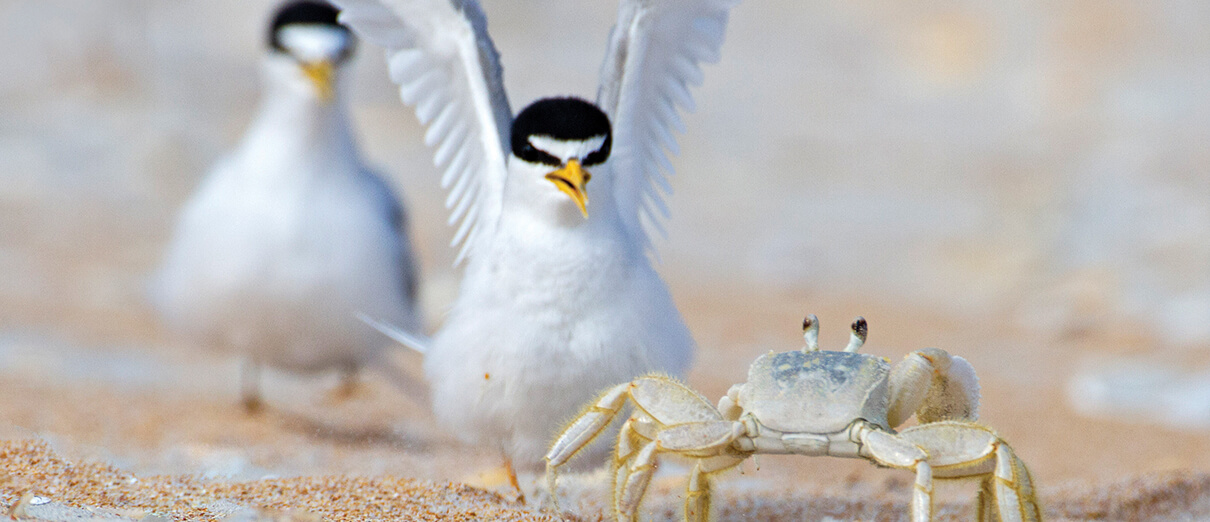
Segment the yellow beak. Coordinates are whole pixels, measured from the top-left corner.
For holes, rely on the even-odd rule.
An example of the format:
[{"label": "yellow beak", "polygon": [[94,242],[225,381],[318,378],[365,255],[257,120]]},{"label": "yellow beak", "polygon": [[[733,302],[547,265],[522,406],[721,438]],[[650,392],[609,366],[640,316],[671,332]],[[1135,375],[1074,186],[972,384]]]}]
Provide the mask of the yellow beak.
[{"label": "yellow beak", "polygon": [[584,186],[591,178],[591,174],[581,168],[580,161],[572,159],[563,168],[547,174],[545,178],[555,184],[558,189],[568,195],[577,205],[585,218],[589,217],[586,208],[588,201]]},{"label": "yellow beak", "polygon": [[331,101],[334,97],[335,67],[332,62],[325,60],[320,62],[306,63],[302,64],[302,69],[305,75],[312,83],[315,87],[320,99],[325,102]]}]

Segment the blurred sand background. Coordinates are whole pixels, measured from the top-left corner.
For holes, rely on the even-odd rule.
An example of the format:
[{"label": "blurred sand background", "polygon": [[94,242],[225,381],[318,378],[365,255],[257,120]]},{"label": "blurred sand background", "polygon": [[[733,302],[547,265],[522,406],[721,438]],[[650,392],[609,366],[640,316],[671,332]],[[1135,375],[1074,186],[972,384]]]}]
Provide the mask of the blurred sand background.
[{"label": "blurred sand background", "polygon": [[[677,158],[669,237],[659,245],[663,273],[701,349],[689,383],[714,398],[742,379],[756,354],[801,346],[797,325],[807,311],[821,316],[825,346],[843,344],[851,317],[864,314],[872,326],[868,351],[894,358],[933,345],[968,358],[985,384],[982,416],[1031,464],[1049,514],[1059,518],[1210,519],[1210,222],[1210,4],[1199,0],[1140,1],[1076,0],[1007,2],[862,0],[826,3],[751,0],[734,9],[721,63],[709,66]],[[0,286],[0,439],[43,439],[49,447],[8,442],[0,505],[12,507],[35,479],[13,455],[41,455],[113,466],[122,474],[218,484],[340,475],[347,481],[387,476],[438,482],[471,480],[498,461],[491,453],[459,446],[433,426],[423,407],[371,378],[365,395],[337,404],[327,396],[336,379],[271,375],[266,388],[272,411],[251,419],[236,408],[237,360],[176,344],[160,332],[143,298],[144,279],[157,263],[177,210],[215,159],[237,141],[258,99],[258,61],[270,2],[225,0],[0,0]],[[412,211],[413,234],[422,256],[429,327],[436,327],[458,284],[438,180],[418,124],[388,82],[380,50],[365,44],[349,78],[351,107],[364,150],[387,174]],[[616,6],[613,2],[484,0],[515,110],[546,94],[595,95],[597,71]],[[845,460],[765,458],[720,482],[725,519],[754,517],[896,519],[905,513],[911,476]],[[238,492],[196,500],[206,514],[151,503],[148,491],[133,491],[114,515],[136,518],[137,510],[203,517],[262,507],[311,509],[332,518],[373,516]],[[673,470],[658,483],[649,514],[672,518],[680,479]],[[68,507],[100,502],[62,485],[37,493]],[[579,509],[590,519],[599,513],[589,477],[583,477]],[[946,490],[946,514],[960,516],[970,488]],[[534,514],[499,497],[474,498],[496,509]]]}]

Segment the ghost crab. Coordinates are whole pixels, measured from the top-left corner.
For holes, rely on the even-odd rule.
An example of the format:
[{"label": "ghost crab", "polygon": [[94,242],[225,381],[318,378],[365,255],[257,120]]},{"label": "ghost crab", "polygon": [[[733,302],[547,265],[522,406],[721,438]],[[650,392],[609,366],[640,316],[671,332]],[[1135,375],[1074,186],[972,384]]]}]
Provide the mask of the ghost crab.
[{"label": "ghost crab", "polygon": [[[790,454],[868,459],[879,466],[915,471],[916,478],[911,504],[913,522],[932,521],[934,479],[978,478],[981,484],[975,503],[978,520],[1040,521],[1033,483],[1026,466],[992,430],[976,423],[979,394],[979,382],[969,362],[936,348],[915,351],[894,367],[884,358],[856,352],[866,340],[867,324],[860,316],[853,324],[849,344],[842,352],[818,349],[818,319],[810,314],[803,323],[806,346],[801,350],[763,355],[750,365],[748,383],[732,386],[716,409],[701,395],[666,375],[650,374],[609,389],[577,417],[553,444],[546,456],[548,486],[554,499],[557,469],[595,439],[630,400],[636,408],[619,433],[614,460],[613,512],[618,521],[633,521],[662,452],[696,460],[688,482],[685,504],[686,521],[707,521],[710,509],[710,475],[732,468],[755,454]],[[920,424],[898,432],[893,429],[915,414]]]}]

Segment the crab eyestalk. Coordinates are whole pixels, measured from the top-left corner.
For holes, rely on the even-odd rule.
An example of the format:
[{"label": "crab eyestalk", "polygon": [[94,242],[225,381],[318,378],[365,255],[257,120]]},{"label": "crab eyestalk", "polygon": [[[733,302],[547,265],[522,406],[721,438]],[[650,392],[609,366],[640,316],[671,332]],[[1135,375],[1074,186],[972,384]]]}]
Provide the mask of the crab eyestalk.
[{"label": "crab eyestalk", "polygon": [[818,318],[813,314],[808,314],[803,321],[803,336],[806,344],[803,350],[805,352],[819,351],[818,339],[819,325]]},{"label": "crab eyestalk", "polygon": [[844,351],[847,352],[857,352],[864,344],[866,340],[868,332],[868,325],[865,319],[859,316],[855,320],[851,326],[851,331],[850,340]]}]

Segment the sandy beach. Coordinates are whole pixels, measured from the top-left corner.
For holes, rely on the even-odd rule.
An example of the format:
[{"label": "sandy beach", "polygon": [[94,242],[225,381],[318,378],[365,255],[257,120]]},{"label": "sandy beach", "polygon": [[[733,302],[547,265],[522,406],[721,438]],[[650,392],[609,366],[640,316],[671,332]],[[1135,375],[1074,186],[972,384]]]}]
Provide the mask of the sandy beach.
[{"label": "sandy beach", "polygon": [[[26,494],[48,500],[45,505],[22,504],[27,515],[40,519],[69,520],[99,516],[140,520],[147,515],[202,520],[248,517],[320,516],[330,520],[417,519],[548,519],[555,515],[542,492],[520,505],[498,475],[498,455],[460,444],[434,426],[426,410],[371,373],[357,396],[343,400],[333,398],[338,379],[271,374],[266,387],[270,408],[261,415],[247,416],[236,403],[237,361],[166,346],[150,352],[126,347],[85,351],[63,344],[9,341],[0,353],[4,376],[0,417],[5,418],[0,503],[12,510]],[[1210,475],[1205,473],[1210,446],[1203,435],[1122,420],[1082,418],[1063,404],[1061,390],[1026,390],[994,371],[984,371],[983,421],[996,429],[1032,467],[1049,520],[1153,520],[1198,519],[1210,516]],[[719,520],[906,520],[911,473],[877,468],[861,461],[763,456],[718,479],[716,513]],[[752,349],[751,354],[706,350],[689,382],[708,395],[721,395],[754,355],[772,346],[774,323],[789,323],[779,341],[792,347],[799,339],[789,312],[772,311],[745,317],[704,297],[683,305],[687,315],[701,318],[690,326]],[[598,472],[565,475],[560,493],[569,515],[591,520],[603,517],[608,479]],[[649,520],[678,520],[687,466],[671,461],[657,477],[643,510]],[[868,316],[901,346],[919,346],[950,322],[942,318],[900,317],[874,308]],[[939,485],[939,519],[968,520],[973,483]],[[956,346],[974,333],[958,328],[940,336]],[[899,357],[906,349],[883,349],[881,339],[867,346],[867,351]],[[542,476],[522,475],[523,482],[538,491]],[[824,330],[824,342],[841,343],[839,332]],[[405,369],[416,362],[402,352],[397,362]],[[831,318],[842,311],[828,307],[815,309]],[[786,310],[797,298],[775,299]],[[746,303],[741,296],[728,296],[726,303]]]}]

